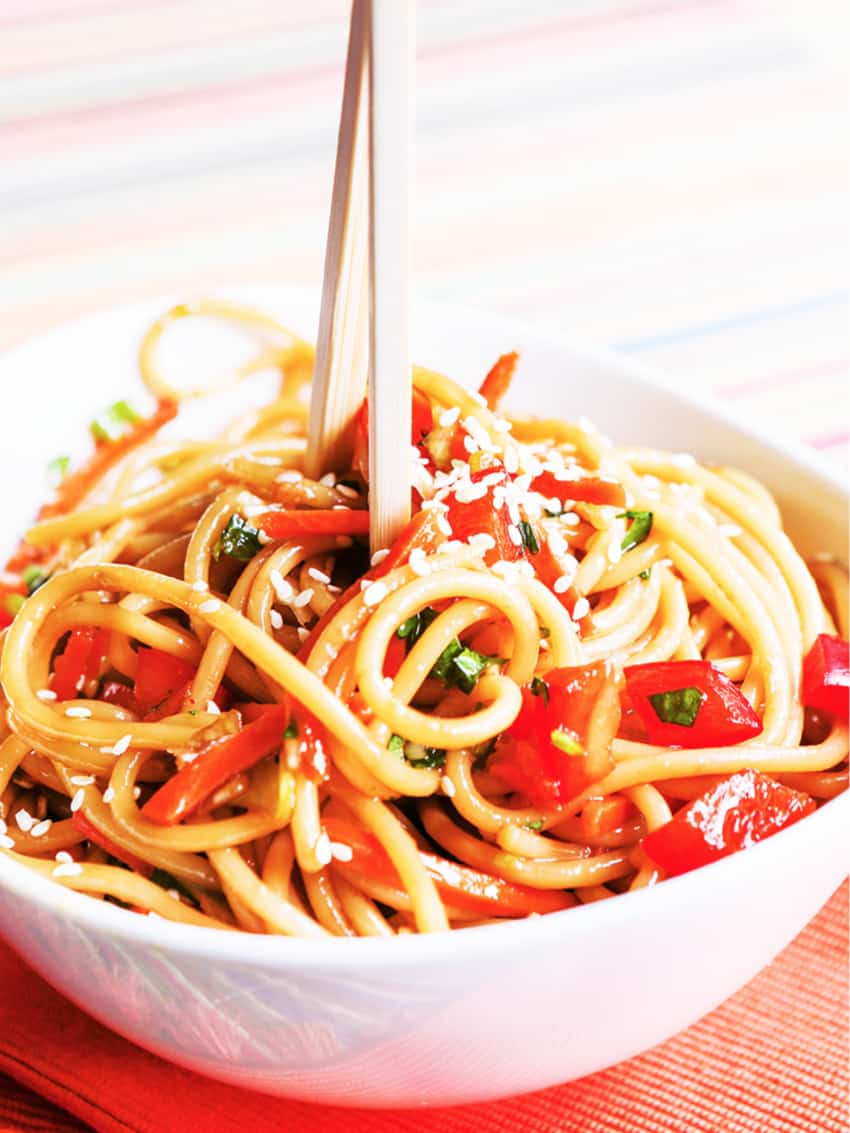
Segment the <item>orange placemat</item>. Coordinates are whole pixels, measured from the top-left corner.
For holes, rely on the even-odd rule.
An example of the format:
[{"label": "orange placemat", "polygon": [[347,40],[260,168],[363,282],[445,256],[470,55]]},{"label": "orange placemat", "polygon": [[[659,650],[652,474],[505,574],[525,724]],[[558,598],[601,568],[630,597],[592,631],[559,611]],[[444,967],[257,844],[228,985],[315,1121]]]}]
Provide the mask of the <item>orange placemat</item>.
[{"label": "orange placemat", "polygon": [[695,1026],[643,1056],[566,1086],[489,1105],[428,1111],[363,1111],[314,1106],[248,1093],[208,1081],[171,1066],[110,1034],[51,990],[5,949],[0,949],[0,1070],[41,1097],[11,1084],[0,1098],[0,1133],[67,1133],[85,1129],[51,1106],[53,1102],[102,1133],[228,1133],[338,1133],[342,1130],[363,1133],[564,1133],[848,1133],[848,901],[844,885],[816,918],[775,962],[732,999]]}]

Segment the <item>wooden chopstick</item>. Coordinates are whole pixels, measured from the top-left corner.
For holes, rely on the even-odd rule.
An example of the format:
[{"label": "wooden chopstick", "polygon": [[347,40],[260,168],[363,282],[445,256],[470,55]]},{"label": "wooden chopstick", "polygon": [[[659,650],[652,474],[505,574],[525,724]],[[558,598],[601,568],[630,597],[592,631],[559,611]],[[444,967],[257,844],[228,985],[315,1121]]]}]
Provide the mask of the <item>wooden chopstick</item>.
[{"label": "wooden chopstick", "polygon": [[368,150],[368,100],[369,0],[353,0],[328,234],[305,467],[306,474],[314,479],[329,471],[338,472],[351,468],[351,423],[365,392],[368,358]]},{"label": "wooden chopstick", "polygon": [[369,423],[370,540],[372,552],[389,547],[410,516],[411,368],[409,354],[409,226],[414,54],[414,0],[372,0],[369,32],[370,188],[370,326]]}]

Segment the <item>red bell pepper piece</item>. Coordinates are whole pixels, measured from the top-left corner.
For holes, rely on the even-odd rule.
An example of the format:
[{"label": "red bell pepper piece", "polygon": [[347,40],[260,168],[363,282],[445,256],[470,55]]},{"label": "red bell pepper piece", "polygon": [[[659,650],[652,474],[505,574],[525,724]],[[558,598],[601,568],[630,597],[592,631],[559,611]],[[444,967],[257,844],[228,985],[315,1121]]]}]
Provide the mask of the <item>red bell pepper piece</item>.
[{"label": "red bell pepper piece", "polygon": [[802,701],[805,706],[825,711],[838,718],[847,721],[850,714],[850,648],[847,641],[833,635],[821,634],[816,639],[803,663]]},{"label": "red bell pepper piece", "polygon": [[103,684],[99,694],[99,699],[107,703],[113,704],[138,716],[144,715],[144,710],[137,701],[132,688],[119,681],[108,681]]},{"label": "red bell pepper piece", "polygon": [[417,512],[403,529],[392,545],[387,556],[364,577],[380,578],[397,567],[405,565],[409,559],[411,551],[419,547],[429,554],[434,553],[447,538],[439,529],[435,512],[431,508]]},{"label": "red bell pepper piece", "polygon": [[[526,796],[534,805],[546,808],[563,804],[580,794],[590,783],[587,767],[587,748],[592,714],[600,697],[612,691],[613,677],[609,666],[603,661],[589,665],[556,669],[522,690],[523,706],[516,720],[497,746],[488,763],[488,769],[514,790]],[[619,722],[619,712],[615,710],[611,722],[609,748]]]},{"label": "red bell pepper piece", "polygon": [[511,352],[501,356],[492,367],[484,379],[480,387],[479,392],[491,410],[496,410],[509,389],[519,358],[518,352]]},{"label": "red bell pepper piece", "polygon": [[679,810],[671,820],[646,836],[642,844],[648,856],[669,874],[674,876],[705,865],[755,844],[816,810],[816,802],[809,796],[780,784],[758,771],[746,770],[731,776]]},{"label": "red bell pepper piece", "polygon": [[108,630],[92,626],[82,626],[71,629],[64,651],[55,657],[52,683],[51,687],[60,700],[74,699],[83,688],[86,682],[97,679],[100,675],[102,666],[108,651],[110,635]]},{"label": "red bell pepper piece", "polygon": [[[364,399],[355,417],[352,467],[366,483],[369,477],[368,458],[368,400]],[[432,431],[434,424],[431,403],[425,394],[414,388],[412,395],[411,443],[417,447],[421,445],[425,436]]]},{"label": "red bell pepper piece", "polygon": [[663,746],[691,748],[731,746],[757,735],[762,731],[762,722],[738,687],[708,661],[669,661],[629,666],[624,670],[628,694],[646,729],[649,743]]},{"label": "red bell pepper piece", "polygon": [[[533,913],[548,913],[572,906],[575,902],[571,896],[563,892],[540,890],[509,882],[429,852],[420,851],[421,859],[442,897],[454,907],[483,915],[524,916]],[[344,820],[328,817],[322,822],[331,841],[350,847],[353,854],[351,861],[343,866],[377,882],[398,887],[402,884],[394,865],[376,837]]]},{"label": "red bell pepper piece", "polygon": [[307,535],[334,535],[363,536],[369,534],[369,512],[364,510],[355,510],[342,507],[330,509],[317,509],[279,510],[267,512],[258,517],[257,525],[270,539],[277,540],[295,539]]},{"label": "red bell pepper piece", "polygon": [[[555,583],[563,574],[563,570],[544,537],[537,533],[539,551],[529,556],[529,560],[534,568],[536,575],[552,592],[572,617],[576,604],[581,596],[572,584],[565,591],[557,592],[554,588]],[[587,630],[590,625],[590,614],[589,612],[577,621],[582,630]]]},{"label": "red bell pepper piece", "polygon": [[219,787],[235,775],[245,771],[281,746],[290,710],[284,705],[270,705],[254,720],[234,735],[212,741],[198,752],[192,762],[186,764],[159,788],[141,810],[149,820],[162,825],[176,825],[191,814]]},{"label": "red bell pepper piece", "polygon": [[148,712],[159,707],[174,694],[179,692],[181,701],[197,670],[194,664],[164,651],[149,647],[143,646],[138,649],[138,661],[134,689],[135,700],[144,712]]},{"label": "red bell pepper piece", "polygon": [[472,474],[470,478],[473,484],[499,473],[502,480],[489,485],[485,495],[469,502],[460,503],[454,496],[447,499],[448,508],[447,519],[452,531],[452,537],[466,543],[471,536],[480,533],[491,535],[496,546],[484,554],[485,562],[489,565],[501,560],[516,561],[523,558],[525,553],[521,543],[514,543],[508,534],[511,522],[507,505],[503,503],[497,506],[495,499],[495,491],[509,480],[507,473],[497,467],[491,467]]},{"label": "red bell pepper piece", "polygon": [[544,471],[533,480],[530,486],[532,491],[539,493],[548,499],[557,498],[562,504],[580,502],[601,505],[625,506],[626,500],[624,488],[618,481],[603,476],[585,476],[577,479],[559,480],[551,471]]}]

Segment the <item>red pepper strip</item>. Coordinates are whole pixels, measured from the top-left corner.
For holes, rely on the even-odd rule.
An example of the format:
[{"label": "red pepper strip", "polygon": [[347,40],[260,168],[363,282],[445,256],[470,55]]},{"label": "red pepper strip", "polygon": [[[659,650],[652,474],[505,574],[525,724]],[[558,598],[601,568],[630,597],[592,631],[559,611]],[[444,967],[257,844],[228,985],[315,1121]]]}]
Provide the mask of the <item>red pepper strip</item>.
[{"label": "red pepper strip", "polygon": [[417,548],[421,548],[428,554],[434,553],[447,538],[439,529],[435,512],[430,508],[416,513],[401,532],[392,545],[388,554],[379,565],[371,570],[366,577],[373,578],[380,578],[394,569],[407,563],[411,552]]},{"label": "red pepper strip", "polygon": [[138,661],[134,689],[135,699],[144,711],[149,711],[161,705],[178,690],[183,694],[196,672],[196,665],[181,658],[158,649],[143,646],[138,649]]},{"label": "red pepper strip", "polygon": [[470,478],[474,484],[501,471],[502,481],[488,486],[486,494],[478,499],[463,504],[452,497],[447,501],[449,505],[447,519],[452,529],[452,537],[466,543],[472,535],[483,533],[490,535],[495,540],[495,548],[484,554],[485,562],[489,565],[501,560],[514,561],[524,558],[523,545],[514,543],[508,535],[511,522],[507,505],[503,503],[497,507],[494,496],[495,489],[508,482],[508,476],[502,469],[490,467],[472,474]]},{"label": "red pepper strip", "polygon": [[128,452],[157,432],[161,427],[176,416],[178,409],[176,401],[165,399],[158,402],[157,409],[151,417],[136,421],[128,431],[116,439],[97,443],[94,453],[82,467],[64,478],[58,488],[55,500],[42,506],[38,514],[39,520],[67,513],[75,508],[98,480]]},{"label": "red pepper strip", "polygon": [[567,502],[580,502],[599,505],[625,506],[626,499],[623,487],[619,482],[605,477],[587,476],[578,479],[558,480],[553,472],[546,471],[535,477],[530,486],[532,491],[539,493],[548,499],[556,498],[563,504]]},{"label": "red pepper strip", "polygon": [[491,410],[496,410],[509,389],[519,358],[518,352],[511,352],[501,356],[492,367],[484,379],[480,387],[479,392]]},{"label": "red pepper strip", "polygon": [[341,507],[332,509],[309,509],[269,511],[258,517],[257,523],[260,529],[272,540],[285,540],[307,535],[339,535],[358,536],[369,535],[369,512],[362,510],[354,510]]},{"label": "red pepper strip", "polygon": [[850,713],[850,647],[846,641],[834,635],[821,634],[816,639],[803,664],[802,701],[805,706],[822,710],[846,722]]},{"label": "red pepper strip", "polygon": [[814,798],[780,784],[758,771],[746,770],[731,776],[679,810],[669,822],[646,836],[642,844],[647,855],[669,874],[674,876],[705,865],[755,844],[816,810]]},{"label": "red pepper strip", "polygon": [[[544,891],[508,882],[429,852],[420,851],[420,857],[442,897],[454,907],[483,915],[523,916],[532,913],[549,913],[572,906],[575,902],[569,894],[555,891]],[[323,823],[331,841],[350,847],[353,853],[352,861],[345,866],[375,881],[399,887],[401,881],[393,863],[377,839],[371,833],[360,830],[354,824],[335,818],[325,818]]]},{"label": "red pepper strip", "polygon": [[[668,661],[626,667],[624,671],[628,693],[646,728],[650,743],[663,746],[693,748],[735,745],[762,732],[762,721],[735,684],[707,661]],[[695,688],[702,698],[691,725],[666,721],[659,714],[649,697],[684,691]]]},{"label": "red pepper strip", "polygon": [[115,843],[86,817],[83,812],[78,810],[72,816],[72,823],[81,834],[90,842],[97,845],[111,856],[122,862],[135,872],[145,877],[150,877],[153,871],[153,867],[131,852]]},{"label": "red pepper strip", "polygon": [[[352,467],[366,483],[369,477],[368,458],[368,400],[364,399],[355,417]],[[434,427],[431,403],[425,394],[414,388],[412,395],[411,443],[416,446],[420,445],[425,437]]]},{"label": "red pepper strip", "polygon": [[64,652],[54,658],[54,669],[51,687],[60,700],[74,699],[81,690],[86,682],[98,678],[109,647],[110,631],[92,626],[81,626],[71,630]]},{"label": "red pepper strip", "polygon": [[240,730],[236,735],[212,741],[198,752],[194,760],[184,765],[174,776],[161,786],[142,808],[142,812],[150,821],[167,826],[176,825],[191,814],[220,786],[235,775],[245,771],[281,746],[290,710],[284,705],[271,705],[253,722]]},{"label": "red pepper strip", "polygon": [[[537,688],[537,695],[528,685],[522,689],[523,705],[518,717],[497,746],[488,763],[488,770],[542,809],[566,803],[586,789],[590,781],[586,768],[586,751],[590,719],[598,698],[609,690],[614,677],[605,662],[597,662],[590,665],[552,670]],[[574,755],[552,743],[552,732],[560,732],[577,747]],[[620,721],[612,719],[611,740]]]}]

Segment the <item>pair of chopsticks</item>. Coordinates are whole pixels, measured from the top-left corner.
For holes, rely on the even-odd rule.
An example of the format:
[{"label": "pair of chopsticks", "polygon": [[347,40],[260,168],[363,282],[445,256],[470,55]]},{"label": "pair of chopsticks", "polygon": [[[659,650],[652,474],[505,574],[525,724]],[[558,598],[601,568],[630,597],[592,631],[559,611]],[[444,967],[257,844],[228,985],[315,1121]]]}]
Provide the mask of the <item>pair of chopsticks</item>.
[{"label": "pair of chopsticks", "polygon": [[373,552],[389,546],[410,515],[411,374],[408,339],[408,243],[414,11],[413,0],[353,0],[327,246],[305,470],[310,477],[350,468],[350,428],[368,381],[369,429],[370,542]]}]

